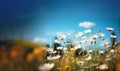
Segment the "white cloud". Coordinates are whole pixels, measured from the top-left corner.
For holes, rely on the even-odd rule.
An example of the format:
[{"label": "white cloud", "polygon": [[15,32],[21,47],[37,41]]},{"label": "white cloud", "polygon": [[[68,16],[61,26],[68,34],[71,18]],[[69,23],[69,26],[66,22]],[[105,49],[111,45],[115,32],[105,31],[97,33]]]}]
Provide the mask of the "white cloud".
[{"label": "white cloud", "polygon": [[91,28],[96,25],[94,24],[96,23],[90,22],[85,22],[87,21],[79,23],[80,28],[81,27],[87,28]]},{"label": "white cloud", "polygon": [[45,43],[46,41],[46,39],[41,37],[35,37],[34,40],[34,42],[40,42]]}]

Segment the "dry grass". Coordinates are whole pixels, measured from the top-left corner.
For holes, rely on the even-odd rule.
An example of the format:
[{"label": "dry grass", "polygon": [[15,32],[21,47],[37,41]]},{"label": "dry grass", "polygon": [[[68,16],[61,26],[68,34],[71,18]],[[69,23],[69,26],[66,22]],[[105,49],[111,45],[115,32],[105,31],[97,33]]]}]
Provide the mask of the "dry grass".
[{"label": "dry grass", "polygon": [[41,47],[44,47],[44,45],[39,45],[31,42],[19,40],[13,40],[11,41],[6,41],[0,45],[0,71],[37,71],[37,67],[41,64],[44,63],[45,55],[46,57],[46,51]]},{"label": "dry grass", "polygon": [[[50,71],[78,71],[82,70],[87,71],[98,71],[100,70],[96,69],[96,66],[91,66],[94,64],[99,63],[97,64],[102,64],[104,63],[108,65],[109,67],[109,69],[105,71],[120,71],[120,55],[119,53],[115,53],[113,57],[113,55],[111,55],[112,59],[110,62],[108,62],[104,60],[106,55],[110,54],[108,52],[107,54],[100,56],[102,55],[97,54],[92,56],[93,57],[92,60],[88,61],[86,61],[85,60],[85,56],[84,55],[80,55],[77,57],[75,57],[75,51],[73,50],[74,51],[69,51],[69,53],[67,54],[63,54],[61,58],[56,60],[53,60],[49,61],[45,59],[46,55],[46,51],[42,48],[46,46],[42,44],[43,45],[36,44],[31,42],[15,40],[16,41],[8,41],[7,43],[0,45],[0,71],[38,71],[38,66],[43,64],[46,63],[54,63],[55,65],[55,67]],[[85,62],[83,63],[85,64],[81,65],[77,63],[78,61],[85,61]],[[119,45],[115,48],[118,50],[120,50],[120,45]]]}]

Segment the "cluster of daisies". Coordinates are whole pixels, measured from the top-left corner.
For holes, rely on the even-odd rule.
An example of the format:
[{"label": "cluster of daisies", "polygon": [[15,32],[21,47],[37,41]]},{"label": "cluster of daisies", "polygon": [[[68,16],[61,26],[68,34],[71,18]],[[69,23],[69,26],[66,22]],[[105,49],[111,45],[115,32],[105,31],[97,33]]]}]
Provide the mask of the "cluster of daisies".
[{"label": "cluster of daisies", "polygon": [[[109,31],[107,32],[110,32],[110,39],[113,39],[110,41],[111,40],[107,41],[104,37],[106,35],[102,33],[101,30],[98,30],[97,34],[93,34],[92,31],[93,33],[92,29],[88,29],[83,32],[79,32],[77,33],[73,36],[72,36],[71,40],[73,41],[69,42],[65,39],[68,38],[72,35],[71,34],[65,35],[61,35],[57,36],[60,38],[54,40],[54,44],[63,44],[60,46],[56,46],[56,51],[55,49],[51,47],[52,48],[45,48],[45,50],[46,50],[48,54],[46,58],[46,60],[51,61],[57,60],[61,58],[63,59],[64,54],[65,55],[69,55],[69,52],[73,51],[77,52],[76,51],[80,49],[83,49],[76,53],[78,54],[78,55],[82,53],[82,50],[86,51],[86,54],[84,56],[84,60],[78,59],[76,63],[77,64],[83,67],[82,71],[84,71],[84,65],[87,60],[87,62],[89,61],[93,59],[94,59],[94,58],[93,54],[95,50],[96,52],[96,54],[101,55],[102,55],[106,54],[106,56],[104,60],[108,62],[108,61],[112,60],[111,55],[113,58],[114,54],[115,53],[120,52],[120,51],[119,51],[115,49],[110,47],[115,47],[118,43],[115,41],[112,42],[112,40],[114,40],[118,37],[114,34],[111,33],[114,32],[114,29],[109,27],[107,28],[105,29]],[[46,63],[42,65],[39,68],[40,71],[50,71],[53,67],[54,69],[55,64],[53,63]],[[96,63],[90,66],[95,67],[97,68],[95,69],[101,70],[105,70],[109,69],[109,68],[108,64],[102,63],[103,64]],[[62,56],[61,54],[62,51]],[[104,49],[101,49],[102,48]],[[107,51],[107,54],[106,53]]]}]

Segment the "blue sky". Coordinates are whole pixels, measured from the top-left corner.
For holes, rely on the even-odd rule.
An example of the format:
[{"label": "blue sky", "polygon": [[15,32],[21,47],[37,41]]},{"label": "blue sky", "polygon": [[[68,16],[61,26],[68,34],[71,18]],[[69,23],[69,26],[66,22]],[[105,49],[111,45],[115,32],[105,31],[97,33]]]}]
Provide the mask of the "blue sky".
[{"label": "blue sky", "polygon": [[78,24],[81,22],[88,21],[93,22],[96,24],[94,28],[93,28],[95,32],[98,28],[102,29],[103,33],[108,34],[108,32],[104,29],[107,27],[111,27],[115,28],[115,32],[118,33],[119,27],[118,27],[120,23],[119,24],[120,14],[120,4],[119,0],[33,0],[11,0],[13,1],[7,0],[1,0],[0,3],[0,29],[1,37],[0,39],[5,39],[22,38],[28,40],[34,40],[35,37],[46,38],[47,42],[49,43],[52,39],[51,40],[51,35],[47,34],[53,32],[53,33],[60,32],[65,32],[76,31],[81,31],[85,30],[85,28],[81,28],[78,30]]}]

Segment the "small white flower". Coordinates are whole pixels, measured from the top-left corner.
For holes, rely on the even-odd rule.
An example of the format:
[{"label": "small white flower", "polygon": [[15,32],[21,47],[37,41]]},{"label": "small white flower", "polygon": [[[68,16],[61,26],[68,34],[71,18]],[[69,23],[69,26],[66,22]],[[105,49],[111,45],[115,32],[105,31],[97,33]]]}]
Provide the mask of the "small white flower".
[{"label": "small white flower", "polygon": [[110,52],[113,53],[116,51],[113,49],[111,49]]},{"label": "small white flower", "polygon": [[87,52],[88,54],[93,52],[93,50],[87,50]]},{"label": "small white flower", "polygon": [[46,49],[46,51],[52,53],[53,52],[53,48],[50,48]]},{"label": "small white flower", "polygon": [[66,37],[66,35],[61,35],[60,38],[62,40],[64,40]]},{"label": "small white flower", "polygon": [[54,54],[58,52],[56,51],[51,52]]},{"label": "small white flower", "polygon": [[83,65],[84,63],[84,61],[78,61],[77,64]]},{"label": "small white flower", "polygon": [[106,34],[99,33],[96,35],[100,38],[104,36]]},{"label": "small white flower", "polygon": [[77,45],[73,48],[76,50],[82,47],[79,45]]},{"label": "small white flower", "polygon": [[51,63],[47,63],[37,68],[41,71],[50,71],[54,66],[54,64],[53,63],[49,64]]},{"label": "small white flower", "polygon": [[62,50],[64,48],[62,47],[57,47],[57,50]]},{"label": "small white flower", "polygon": [[105,28],[109,31],[113,31],[114,29],[109,27]]},{"label": "small white flower", "polygon": [[99,37],[97,35],[93,35],[92,39],[93,38],[95,40]]},{"label": "small white flower", "polygon": [[47,60],[55,60],[60,58],[62,56],[59,55],[58,55],[51,57],[52,56],[47,56]]},{"label": "small white flower", "polygon": [[111,38],[115,38],[114,39],[118,37],[115,35],[111,35]]},{"label": "small white flower", "polygon": [[99,54],[104,54],[106,52],[101,50],[100,49]]},{"label": "small white flower", "polygon": [[89,34],[91,31],[91,29],[87,29],[89,30],[85,30],[84,33]]},{"label": "small white flower", "polygon": [[84,35],[82,34],[84,33],[80,32],[76,34],[77,39],[78,38]]},{"label": "small white flower", "polygon": [[96,67],[100,70],[105,70],[109,69],[108,65],[104,64],[100,65],[99,67]]},{"label": "small white flower", "polygon": [[52,60],[52,57],[51,56],[47,56],[47,60]]},{"label": "small white flower", "polygon": [[61,43],[57,40],[54,40],[54,43]]},{"label": "small white flower", "polygon": [[89,61],[90,60],[92,59],[91,55],[89,55],[85,60]]},{"label": "small white flower", "polygon": [[57,55],[51,58],[54,60],[58,59],[62,56],[59,55]]}]

